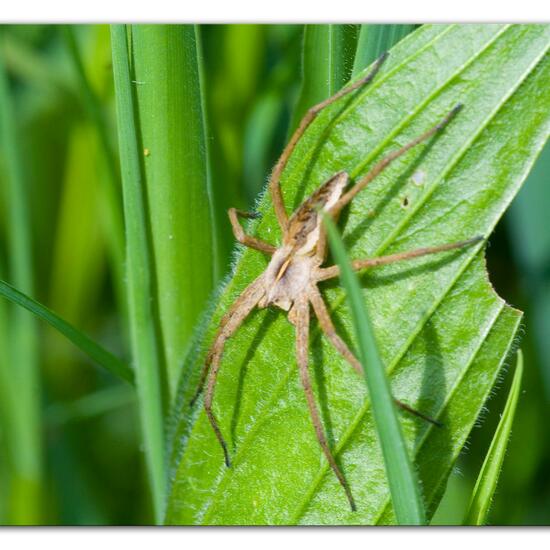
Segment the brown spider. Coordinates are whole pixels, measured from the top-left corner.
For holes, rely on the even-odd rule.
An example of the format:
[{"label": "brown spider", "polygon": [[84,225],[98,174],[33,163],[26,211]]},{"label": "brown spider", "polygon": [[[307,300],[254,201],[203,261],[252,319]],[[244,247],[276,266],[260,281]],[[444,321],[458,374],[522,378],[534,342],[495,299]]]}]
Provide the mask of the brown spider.
[{"label": "brown spider", "polygon": [[[457,104],[438,124],[398,150],[392,152],[382,159],[362,178],[347,190],[349,175],[343,171],[334,175],[305,200],[289,218],[284,205],[280,185],[280,177],[297,142],[320,111],[345,95],[372,81],[388,54],[384,54],[378,59],[370,73],[364,78],[308,110],[284,150],[273,171],[269,184],[274,209],[282,234],[282,245],[278,248],[257,238],[245,234],[237,216],[250,217],[254,215],[231,208],[228,213],[235,237],[240,243],[270,255],[271,259],[265,271],[242,292],[222,319],[213,343],[207,355],[197,391],[191,402],[192,405],[202,390],[208,376],[207,388],[204,403],[207,415],[223,451],[226,465],[231,465],[226,443],[212,409],[213,396],[225,344],[255,307],[263,308],[274,305],[288,312],[288,319],[296,327],[296,353],[300,376],[316,435],[323,452],[346,494],[353,511],[356,507],[350,488],[330,450],[315,401],[308,370],[308,343],[311,306],[326,337],[359,374],[364,373],[361,364],[336,332],[327,307],[318,288],[318,282],[339,277],[339,266],[321,267],[326,258],[327,248],[326,237],[319,211],[323,211],[336,220],[342,209],[363,189],[394,160],[416,145],[426,140],[444,128],[462,106]],[[384,256],[352,261],[353,269],[360,270],[426,255],[461,248],[480,241],[482,236],[468,240]],[[398,406],[435,424],[439,423],[395,399]]]}]

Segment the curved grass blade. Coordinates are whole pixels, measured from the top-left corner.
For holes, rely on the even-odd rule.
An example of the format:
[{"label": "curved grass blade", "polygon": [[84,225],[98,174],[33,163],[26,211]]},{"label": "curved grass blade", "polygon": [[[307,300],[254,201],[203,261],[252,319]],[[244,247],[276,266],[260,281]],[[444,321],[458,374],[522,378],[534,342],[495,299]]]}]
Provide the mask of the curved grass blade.
[{"label": "curved grass blade", "polygon": [[363,300],[363,296],[358,277],[352,268],[341,238],[333,221],[324,215],[324,222],[326,227],[332,253],[341,270],[340,278],[350,305],[351,315],[359,350],[359,357],[364,370],[365,379],[369,392],[376,429],[382,450],[397,523],[401,525],[424,525],[426,521],[424,508],[416,474],[408,453],[407,446],[402,433],[388,380],[385,373],[385,369],[378,352],[378,347],[370,318]]},{"label": "curved grass blade", "polygon": [[[525,179],[550,131],[550,58],[550,27],[546,25],[425,25],[398,42],[372,85],[321,113],[298,144],[283,175],[282,190],[289,212],[337,171],[345,170],[356,180],[380,158],[439,122],[453,106],[462,101],[464,109],[438,137],[403,156],[359,194],[339,222],[348,254],[354,259],[388,254],[490,234]],[[351,513],[340,487],[320,456],[293,358],[294,330],[281,311],[255,311],[227,344],[219,374],[213,408],[232,449],[233,468],[225,468],[218,443],[202,410],[188,410],[199,372],[222,315],[248,283],[266,268],[266,259],[254,249],[243,252],[206,328],[197,333],[197,344],[183,367],[195,376],[181,386],[177,404],[170,494],[165,522],[181,524],[390,524],[396,522],[365,384],[318,332],[312,331],[314,380],[325,427],[357,502],[357,512]],[[403,414],[402,428],[422,486],[428,521],[436,507],[447,479],[495,383],[522,316],[495,294],[488,280],[481,251],[471,248],[370,270],[359,278],[394,397],[444,424],[441,430]],[[328,282],[322,289],[343,338],[353,346],[351,315],[340,285]],[[247,231],[276,245],[279,233],[268,195],[257,206],[262,218],[250,224]]]},{"label": "curved grass blade", "polygon": [[468,511],[464,520],[464,525],[485,525],[488,513],[498,481],[510,436],[519,397],[523,372],[523,355],[520,349],[517,354],[517,361],[516,368],[505,407],[479,474],[472,496]]},{"label": "curved grass blade", "polygon": [[136,120],[136,114],[130,69],[126,25],[112,25],[111,32],[116,102],[123,191],[124,214],[126,227],[126,251],[130,334],[133,360],[135,362],[137,389],[146,459],[156,522],[160,521],[163,512],[166,486],[164,420],[165,400],[168,394],[161,356],[161,346],[159,340],[157,320],[154,313],[155,293],[153,288],[154,268],[149,232],[150,222],[146,206],[146,194],[145,181],[141,159],[143,149],[140,145]]},{"label": "curved grass blade", "polygon": [[29,297],[4,281],[0,280],[0,294],[13,303],[26,309],[32,313],[37,317],[45,321],[61,333],[93,361],[107,370],[117,377],[132,384],[134,380],[134,375],[129,366],[70,324],[61,318],[52,311],[38,302]]}]

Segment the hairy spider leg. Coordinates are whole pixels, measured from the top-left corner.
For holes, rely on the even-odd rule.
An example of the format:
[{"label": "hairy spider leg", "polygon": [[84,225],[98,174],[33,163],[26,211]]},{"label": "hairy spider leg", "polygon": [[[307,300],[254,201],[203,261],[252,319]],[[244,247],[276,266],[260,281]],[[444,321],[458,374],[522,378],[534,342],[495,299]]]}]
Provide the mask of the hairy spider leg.
[{"label": "hairy spider leg", "polygon": [[309,298],[322,331],[335,348],[351,365],[358,374],[362,376],[363,372],[362,366],[339,335],[337,333],[331,318],[327,307],[321,294],[317,288],[310,290]]},{"label": "hairy spider leg", "polygon": [[335,102],[344,96],[369,83],[373,80],[389,53],[385,52],[376,61],[372,70],[363,78],[354,83],[350,86],[341,90],[329,98],[310,108],[301,120],[298,127],[294,132],[274,168],[269,183],[269,187],[276,216],[280,227],[283,232],[287,230],[288,216],[284,203],[280,183],[281,176],[290,156],[299,140],[316,117],[324,108]]},{"label": "hairy spider leg", "polygon": [[459,103],[449,111],[441,121],[437,124],[402,147],[390,153],[384,157],[373,166],[366,175],[361,178],[358,182],[345,193],[340,198],[332,208],[330,213],[338,213],[362,190],[395,160],[400,157],[412,148],[428,139],[443,130],[461,109],[463,105]]},{"label": "hairy spider leg", "polygon": [[[378,257],[355,260],[352,261],[352,266],[354,270],[359,271],[410,259],[428,255],[462,248],[476,244],[484,240],[484,236],[477,236],[471,239],[430,247],[425,247],[409,251]],[[340,276],[340,267],[336,265],[325,268],[318,268],[318,280],[323,281]]]},{"label": "hairy spider leg", "polygon": [[243,291],[223,318],[213,343],[206,357],[205,364],[202,370],[198,388],[191,402],[191,406],[200,394],[207,378],[207,386],[204,403],[205,410],[217,438],[223,450],[225,462],[228,467],[231,465],[227,445],[219,427],[217,420],[212,410],[212,404],[217,377],[220,367],[220,363],[226,341],[232,336],[257,304],[264,293],[263,278],[261,275]]},{"label": "hairy spider leg", "polygon": [[[389,153],[374,165],[369,172],[345,193],[341,197],[329,211],[329,215],[336,221],[342,209],[362,190],[394,161],[400,157],[412,148],[420,144],[439,132],[443,130],[454,117],[462,109],[462,104],[457,104],[440,122],[416,138],[399,149]],[[320,231],[319,241],[317,247],[316,254],[319,259],[325,260],[327,252],[327,241],[326,232],[323,225]]]},{"label": "hairy spider leg", "polygon": [[228,214],[232,227],[233,233],[238,242],[244,245],[271,255],[276,251],[276,247],[257,238],[246,234],[239,222],[238,217],[251,218],[257,217],[257,214],[242,211],[235,208],[231,208],[228,210]]},{"label": "hairy spider leg", "polygon": [[300,376],[313,425],[319,443],[332,469],[345,492],[349,502],[352,511],[356,511],[356,505],[350,488],[331,451],[326,437],[323,428],[320,416],[315,401],[308,369],[308,356],[309,324],[310,320],[309,315],[309,303],[307,295],[305,295],[294,303],[295,313],[293,318],[296,328],[296,353]]},{"label": "hairy spider leg", "polygon": [[[320,292],[316,289],[310,292],[309,298],[322,331],[335,348],[351,365],[358,374],[363,376],[364,372],[362,365],[337,333],[329,313],[328,309]],[[442,427],[442,423],[423,413],[395,398],[393,398],[396,405],[402,409],[437,426]]]}]

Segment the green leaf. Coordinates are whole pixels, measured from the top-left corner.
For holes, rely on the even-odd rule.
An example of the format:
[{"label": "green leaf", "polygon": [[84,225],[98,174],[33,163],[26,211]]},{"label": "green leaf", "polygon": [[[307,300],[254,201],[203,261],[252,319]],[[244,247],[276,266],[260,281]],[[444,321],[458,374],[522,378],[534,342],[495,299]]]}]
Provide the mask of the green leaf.
[{"label": "green leaf", "polygon": [[194,327],[213,288],[214,267],[213,260],[213,228],[208,193],[208,174],[203,106],[199,67],[199,55],[195,27],[191,25],[134,25],[132,29],[132,44],[140,138],[142,145],[148,152],[144,159],[145,173],[158,293],[158,306],[168,378],[171,390],[175,393],[182,362]]},{"label": "green leaf", "polygon": [[[324,111],[295,148],[281,183],[286,204],[293,209],[313,190],[338,170],[346,170],[354,179],[367,172],[376,160],[434,125],[459,101],[465,106],[443,133],[398,160],[358,195],[339,223],[350,258],[364,258],[489,234],[520,187],[549,133],[550,27],[545,25],[425,25],[398,43],[373,84]],[[295,366],[293,329],[281,311],[255,311],[226,346],[214,399],[214,409],[232,452],[233,468],[224,468],[222,453],[204,413],[198,408],[191,412],[188,404],[207,350],[222,315],[248,283],[265,269],[266,257],[248,249],[237,259],[233,277],[228,283],[204,332],[198,332],[195,352],[189,355],[184,368],[195,376],[181,387],[173,436],[171,488],[166,519],[167,523],[242,524],[351,524],[395,523],[382,458],[364,383],[316,331],[311,337],[311,357],[316,373],[316,390],[328,436],[357,499],[358,512],[352,513],[317,444]],[[403,430],[422,485],[429,519],[439,499],[446,480],[492,388],[522,316],[497,297],[487,280],[482,253],[471,248],[377,268],[361,276],[363,292],[395,398],[445,423],[442,430],[403,414]],[[342,289],[334,282],[321,286],[335,318],[337,329],[349,343],[352,328]],[[267,195],[259,203],[262,219],[249,225],[247,231],[276,244],[280,234]]]},{"label": "green leaf", "polygon": [[0,294],[13,303],[29,311],[39,318],[45,321],[62,334],[92,360],[116,376],[128,382],[133,383],[134,377],[133,371],[122,361],[70,324],[61,318],[49,309],[16,289],[4,281],[0,280]]},{"label": "green leaf", "polygon": [[325,217],[325,222],[332,252],[341,272],[340,278],[345,289],[351,310],[354,330],[359,349],[359,357],[364,371],[365,379],[372,405],[372,409],[379,441],[381,446],[397,522],[401,525],[425,525],[425,512],[415,471],[409,458],[384,366],[380,357],[374,331],[364,301],[357,274],[353,270],[341,238],[331,218]]},{"label": "green leaf", "polygon": [[494,493],[496,489],[511,432],[520,391],[523,372],[523,356],[520,349],[517,355],[517,366],[504,410],[479,474],[472,496],[469,508],[464,521],[464,525],[481,525],[485,524]]},{"label": "green leaf", "polygon": [[126,26],[114,24],[111,29],[115,90],[123,192],[124,214],[126,230],[127,293],[132,353],[135,369],[143,439],[156,522],[160,519],[164,505],[166,488],[164,414],[168,394],[163,369],[158,321],[154,313],[155,293],[154,283],[155,275],[151,238],[149,234],[150,220],[146,202],[146,192],[144,172],[141,161],[143,153],[139,140],[134,93],[130,69]]}]

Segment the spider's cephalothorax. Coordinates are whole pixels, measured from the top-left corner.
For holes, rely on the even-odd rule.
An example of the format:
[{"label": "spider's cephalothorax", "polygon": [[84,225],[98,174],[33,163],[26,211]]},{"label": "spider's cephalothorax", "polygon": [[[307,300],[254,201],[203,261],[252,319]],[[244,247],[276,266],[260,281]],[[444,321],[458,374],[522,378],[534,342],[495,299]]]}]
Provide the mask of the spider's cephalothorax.
[{"label": "spider's cephalothorax", "polygon": [[322,218],[319,211],[328,212],[341,196],[348,181],[348,175],[344,172],[340,172],[331,178],[302,203],[289,220],[282,245],[274,254],[265,272],[264,281],[265,294],[258,303],[258,307],[266,307],[272,304],[288,311],[296,300],[308,290],[308,286],[316,277],[317,271],[324,258],[319,257],[317,247],[320,238]]},{"label": "spider's cephalothorax", "polygon": [[[247,213],[230,208],[229,216],[235,236],[240,243],[270,255],[271,259],[265,271],[248,286],[235,301],[224,316],[207,356],[193,403],[206,383],[205,408],[210,422],[223,451],[226,465],[230,467],[230,459],[226,443],[212,409],[214,390],[225,344],[255,307],[261,308],[273,305],[285,310],[296,331],[296,355],[300,376],[316,435],[322,450],[345,492],[352,510],[356,507],[350,488],[329,447],[315,401],[308,370],[308,343],[311,308],[317,318],[321,329],[327,338],[358,373],[362,374],[362,366],[336,332],[323,298],[318,288],[318,282],[339,276],[339,266],[322,267],[326,257],[326,236],[323,229],[321,211],[335,219],[348,203],[394,160],[416,145],[426,140],[444,128],[462,106],[458,104],[436,125],[404,146],[392,152],[375,164],[368,173],[350,187],[347,172],[340,172],[330,178],[302,203],[288,219],[280,187],[280,177],[297,142],[316,116],[323,108],[374,79],[387,54],[379,58],[369,75],[308,110],[283,152],[273,171],[269,184],[273,205],[282,234],[281,246],[277,248],[270,244],[246,234],[239,223],[238,216],[252,217]],[[352,261],[354,269],[361,270],[421,256],[464,247],[479,242],[482,238],[477,237],[468,240],[418,249],[390,255]],[[436,424],[437,422],[396,399],[396,404],[406,410]]]}]

